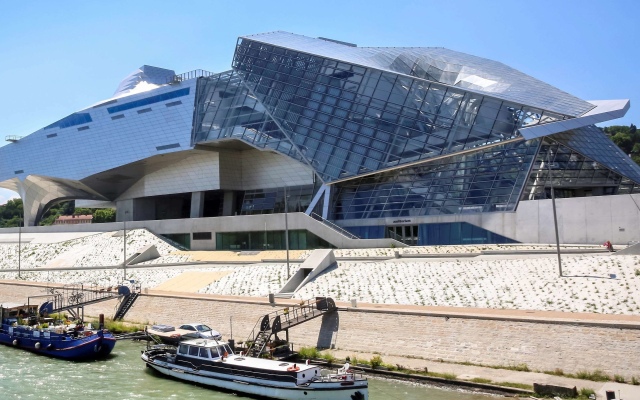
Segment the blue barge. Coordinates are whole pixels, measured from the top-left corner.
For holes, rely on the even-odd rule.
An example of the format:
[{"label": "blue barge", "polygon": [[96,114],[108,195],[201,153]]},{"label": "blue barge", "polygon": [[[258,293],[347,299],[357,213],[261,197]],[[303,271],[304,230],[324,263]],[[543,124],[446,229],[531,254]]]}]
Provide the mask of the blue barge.
[{"label": "blue barge", "polygon": [[[32,311],[37,311],[37,306],[13,305],[0,306],[0,318],[2,322],[0,330],[0,343],[39,354],[62,359],[73,360],[90,360],[102,358],[110,354],[115,345],[116,340],[112,333],[102,329],[94,330],[84,330],[81,325],[77,325],[74,330],[64,326],[51,327],[36,323],[29,325],[19,325],[18,322],[25,316],[35,315]],[[27,324],[33,322],[34,317],[26,317]]]}]

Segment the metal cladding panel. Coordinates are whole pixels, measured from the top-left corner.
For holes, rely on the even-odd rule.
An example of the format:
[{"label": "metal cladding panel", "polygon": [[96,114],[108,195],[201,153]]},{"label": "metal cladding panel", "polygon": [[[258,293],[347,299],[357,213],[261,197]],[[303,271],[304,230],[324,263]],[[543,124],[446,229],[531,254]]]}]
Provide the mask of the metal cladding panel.
[{"label": "metal cladding panel", "polygon": [[174,91],[178,89],[189,89],[188,94],[168,100],[133,108],[114,114],[109,114],[107,106],[96,106],[80,111],[90,115],[90,122],[78,125],[42,129],[0,149],[0,182],[16,177],[23,178],[30,175],[48,176],[74,180],[79,180],[89,176],[156,155],[185,150],[191,148],[191,136],[196,79],[176,85],[168,85],[139,94],[118,98],[116,102],[106,102],[111,105],[132,102]]},{"label": "metal cladding panel", "polygon": [[502,99],[574,117],[581,115],[595,107],[589,103],[499,62],[443,48],[435,47],[405,48],[401,47],[385,48],[357,47],[340,44],[336,42],[278,31],[241,37],[241,38],[264,43],[358,65],[390,72],[399,73],[471,90],[477,93],[486,94]]},{"label": "metal cladding panel", "polygon": [[602,130],[594,125],[584,127],[548,136],[552,139],[574,150],[640,185],[640,167],[614,143],[610,140]]}]

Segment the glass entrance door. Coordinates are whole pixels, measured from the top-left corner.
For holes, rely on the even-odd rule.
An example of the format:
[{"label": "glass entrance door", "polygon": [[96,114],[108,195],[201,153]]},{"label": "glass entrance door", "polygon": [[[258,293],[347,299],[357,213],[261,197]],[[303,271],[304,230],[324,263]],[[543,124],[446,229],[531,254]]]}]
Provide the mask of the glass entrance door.
[{"label": "glass entrance door", "polygon": [[418,244],[418,225],[408,225],[404,226],[393,226],[387,227],[387,237],[394,239],[411,246]]}]

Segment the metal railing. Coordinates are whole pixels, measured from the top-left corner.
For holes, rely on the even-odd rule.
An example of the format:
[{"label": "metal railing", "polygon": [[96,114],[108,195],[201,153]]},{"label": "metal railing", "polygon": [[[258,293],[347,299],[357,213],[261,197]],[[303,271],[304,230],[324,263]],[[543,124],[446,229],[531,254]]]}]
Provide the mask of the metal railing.
[{"label": "metal railing", "polygon": [[312,218],[321,222],[344,236],[345,236],[351,239],[361,239],[356,235],[355,235],[341,227],[333,223],[328,220],[317,214],[312,212],[310,215]]},{"label": "metal railing", "polygon": [[5,137],[5,141],[12,142],[16,142],[23,138],[23,136],[11,135],[9,135]]},{"label": "metal railing", "polygon": [[[328,308],[330,304],[334,304],[330,298],[326,297],[317,297],[302,302],[299,304],[271,312],[260,317],[248,337],[245,343],[250,342],[251,344],[247,346],[247,353],[250,354],[258,336],[262,331],[267,332],[269,338],[272,334],[288,328],[294,322],[301,323],[334,309],[323,309],[319,306],[325,306]],[[277,318],[280,324],[283,322],[287,324],[284,328],[278,329],[274,329],[273,325]],[[268,327],[266,322],[264,320],[268,320]]]},{"label": "metal railing", "polygon": [[208,77],[217,74],[212,72],[200,69],[189,71],[181,74],[177,74],[172,76],[168,78],[166,83],[172,84],[200,77]]}]

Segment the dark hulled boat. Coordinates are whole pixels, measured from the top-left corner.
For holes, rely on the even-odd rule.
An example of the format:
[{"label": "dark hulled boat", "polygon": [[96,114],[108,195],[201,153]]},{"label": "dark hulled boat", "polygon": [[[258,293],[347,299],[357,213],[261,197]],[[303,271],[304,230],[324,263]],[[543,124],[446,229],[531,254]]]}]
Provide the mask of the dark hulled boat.
[{"label": "dark hulled boat", "polygon": [[[37,306],[14,305],[6,304],[0,307],[0,318],[2,322],[0,330],[0,343],[39,354],[69,360],[88,360],[102,358],[110,354],[117,341],[111,333],[103,329],[93,330],[84,330],[77,326],[73,330],[63,326],[45,326],[37,323],[30,325],[17,324],[21,316],[35,315],[33,311],[37,310]],[[32,318],[27,317],[26,322],[33,322]]]}]

